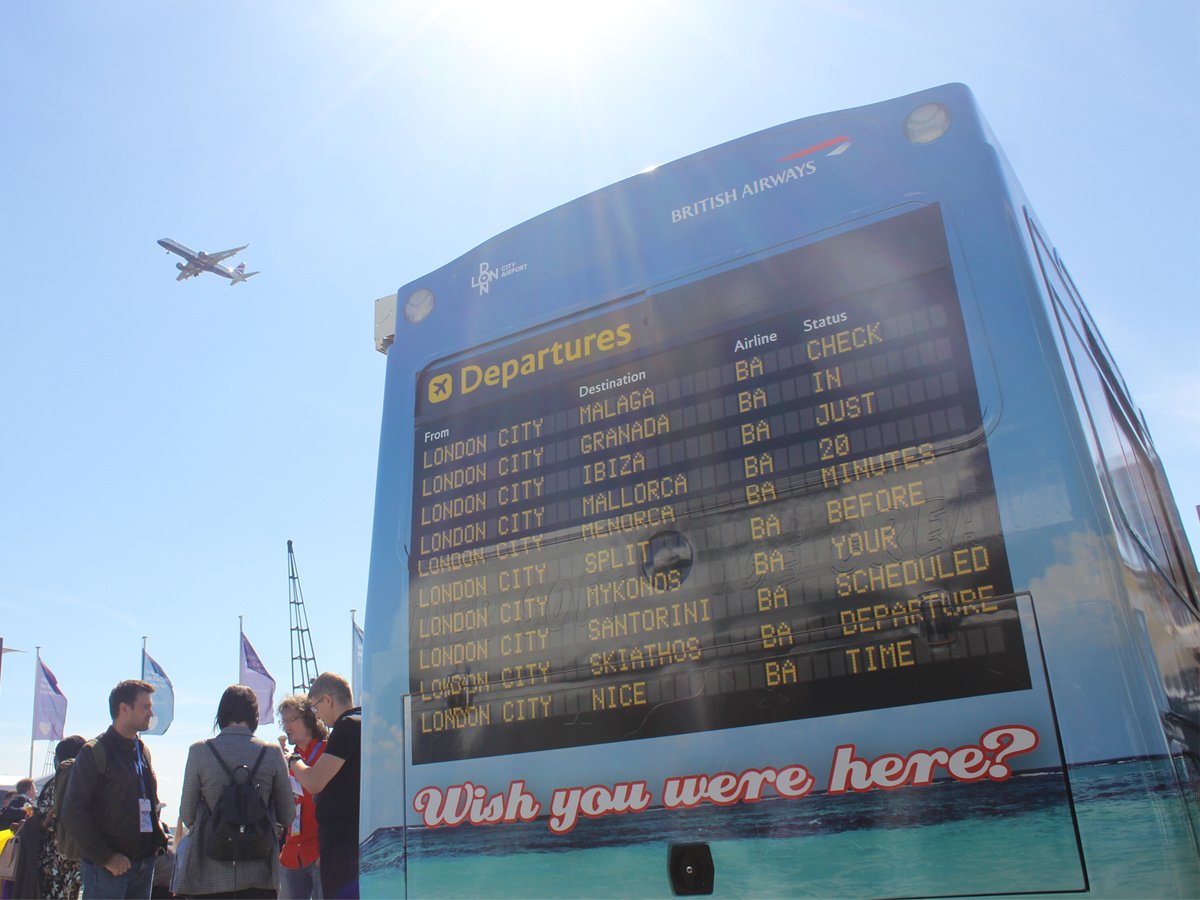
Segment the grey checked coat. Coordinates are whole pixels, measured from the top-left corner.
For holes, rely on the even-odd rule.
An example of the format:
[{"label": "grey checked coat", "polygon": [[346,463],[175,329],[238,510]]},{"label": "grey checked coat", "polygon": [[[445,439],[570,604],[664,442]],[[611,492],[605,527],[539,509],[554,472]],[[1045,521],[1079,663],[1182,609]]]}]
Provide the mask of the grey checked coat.
[{"label": "grey checked coat", "polygon": [[[206,819],[229,780],[217,759],[202,740],[190,746],[184,777],[179,817],[191,831],[185,861],[177,875],[175,891],[188,894],[229,893],[247,888],[276,888],[279,883],[278,853],[264,861],[228,862],[208,858],[204,850],[205,822],[196,830],[197,818]],[[254,779],[276,822],[283,827],[290,825],[296,810],[286,762],[280,747],[255,738],[246,726],[232,725],[225,728],[213,739],[222,758],[231,769],[242,764],[252,768],[262,746],[268,747]]]}]

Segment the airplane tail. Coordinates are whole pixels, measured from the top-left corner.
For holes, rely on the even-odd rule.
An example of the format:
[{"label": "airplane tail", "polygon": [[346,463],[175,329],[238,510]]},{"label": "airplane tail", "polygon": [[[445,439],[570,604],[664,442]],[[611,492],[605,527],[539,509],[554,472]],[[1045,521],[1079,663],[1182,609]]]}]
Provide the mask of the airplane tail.
[{"label": "airplane tail", "polygon": [[249,272],[245,272],[245,263],[243,262],[238,264],[233,271],[233,275],[230,284],[231,287],[236,284],[260,273],[259,271]]}]

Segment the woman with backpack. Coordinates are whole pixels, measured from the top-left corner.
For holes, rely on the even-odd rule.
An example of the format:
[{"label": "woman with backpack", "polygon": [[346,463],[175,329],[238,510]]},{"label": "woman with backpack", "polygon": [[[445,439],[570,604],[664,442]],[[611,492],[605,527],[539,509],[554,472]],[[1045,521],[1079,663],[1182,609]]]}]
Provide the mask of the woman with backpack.
[{"label": "woman with backpack", "polygon": [[60,741],[55,748],[55,777],[47,781],[38,796],[37,807],[43,814],[43,831],[40,853],[40,894],[46,898],[78,898],[82,885],[80,862],[60,855],[57,845],[58,812],[62,802],[67,777],[76,757],[86,742],[81,735],[71,735]]},{"label": "woman with backpack", "polygon": [[224,690],[215,721],[221,732],[214,738],[191,744],[185,769],[179,817],[189,831],[177,853],[174,892],[191,897],[276,898],[279,882],[279,838],[296,814],[286,762],[279,746],[253,737],[259,722],[259,707],[254,691],[243,685],[233,685]]}]

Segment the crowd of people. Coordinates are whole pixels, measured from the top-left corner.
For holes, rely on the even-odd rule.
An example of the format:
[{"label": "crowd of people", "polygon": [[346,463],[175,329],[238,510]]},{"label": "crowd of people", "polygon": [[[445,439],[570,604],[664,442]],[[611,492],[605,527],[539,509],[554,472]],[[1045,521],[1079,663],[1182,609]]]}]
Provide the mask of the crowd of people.
[{"label": "crowd of people", "polygon": [[0,809],[0,840],[9,835],[13,846],[0,854],[11,866],[12,898],[75,898],[146,898],[155,897],[358,898],[358,830],[362,715],[346,679],[329,671],[316,677],[306,694],[289,695],[277,709],[285,733],[276,744],[254,737],[260,721],[259,702],[250,687],[233,684],[223,692],[216,712],[216,736],[191,744],[185,767],[179,822],[173,835],[162,822],[157,780],[148,749],[139,735],[151,726],[154,686],[139,680],[121,681],[109,695],[112,726],[97,738],[67,737],[55,747],[56,773],[38,793],[32,779],[21,780]]}]

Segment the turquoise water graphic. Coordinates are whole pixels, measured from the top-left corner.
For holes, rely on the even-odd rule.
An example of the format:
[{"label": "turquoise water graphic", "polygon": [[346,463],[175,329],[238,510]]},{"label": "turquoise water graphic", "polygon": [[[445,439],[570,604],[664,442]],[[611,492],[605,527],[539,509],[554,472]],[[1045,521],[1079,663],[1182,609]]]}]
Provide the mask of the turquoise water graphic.
[{"label": "turquoise water graphic", "polygon": [[[567,836],[551,835],[543,821],[513,826],[409,830],[408,896],[416,898],[671,897],[665,861],[669,843],[708,842],[715,862],[715,897],[898,897],[1079,892],[1086,882],[1066,789],[1060,772],[1020,776],[1002,784],[953,784],[852,796],[817,796],[721,809],[663,810],[583,822]],[[1161,763],[1140,761],[1073,769],[1071,782],[1091,897],[1200,897],[1200,862],[1187,825],[1185,809]],[[405,897],[404,836],[400,828],[377,832],[363,845],[363,896]]]}]

